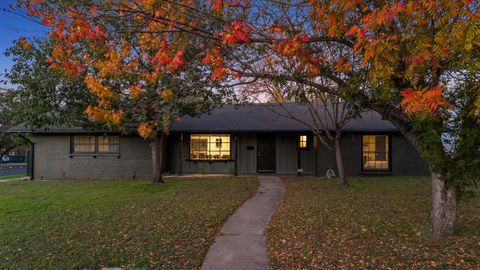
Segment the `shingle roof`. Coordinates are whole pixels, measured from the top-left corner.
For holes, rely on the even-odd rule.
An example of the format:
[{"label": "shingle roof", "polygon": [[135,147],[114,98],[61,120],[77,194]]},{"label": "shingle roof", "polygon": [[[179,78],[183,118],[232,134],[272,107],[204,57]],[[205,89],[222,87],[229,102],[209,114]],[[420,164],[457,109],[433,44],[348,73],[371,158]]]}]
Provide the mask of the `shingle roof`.
[{"label": "shingle roof", "polygon": [[[203,114],[198,117],[192,117],[186,116],[171,125],[170,132],[245,132],[278,131],[290,132],[299,131],[309,131],[308,127],[298,121],[284,117],[280,114],[285,114],[285,109],[277,104],[250,104],[246,105],[227,105],[214,109],[209,113]],[[359,132],[393,132],[397,130],[390,122],[382,119],[381,115],[373,111],[368,111],[361,114],[361,118],[352,120],[345,125],[342,131]],[[68,127],[46,126],[33,132],[35,133],[107,133],[110,131],[91,130],[87,130],[80,127]],[[306,106],[291,103],[282,105],[297,118],[311,123],[312,119],[306,110]],[[32,132],[32,129],[24,124],[21,124],[10,129],[9,132]]]},{"label": "shingle roof", "polygon": [[67,126],[69,127],[62,126],[46,125],[40,128],[33,129],[25,123],[22,123],[18,125],[11,128],[6,132],[11,133],[66,133],[78,134],[83,133],[119,133],[111,130],[105,130],[87,129],[82,127],[76,126]]},{"label": "shingle roof", "polygon": [[[204,114],[199,117],[185,117],[170,126],[170,130],[174,132],[191,132],[228,131],[232,132],[263,131],[309,131],[308,127],[298,121],[284,117],[286,110],[292,113],[295,117],[311,123],[312,119],[308,113],[305,106],[291,103],[280,106],[277,104],[253,104],[238,106],[230,105],[215,109],[210,114]],[[369,132],[390,132],[398,130],[389,122],[382,119],[381,115],[373,111],[368,111],[361,114],[361,118],[352,120],[346,124],[343,130],[358,132],[362,131]]]}]

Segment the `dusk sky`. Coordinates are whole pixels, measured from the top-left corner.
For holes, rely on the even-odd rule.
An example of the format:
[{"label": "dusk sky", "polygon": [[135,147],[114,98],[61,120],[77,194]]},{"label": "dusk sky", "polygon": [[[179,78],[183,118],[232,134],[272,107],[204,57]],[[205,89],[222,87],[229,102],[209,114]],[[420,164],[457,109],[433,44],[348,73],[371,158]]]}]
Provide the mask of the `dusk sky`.
[{"label": "dusk sky", "polygon": [[15,4],[16,0],[0,0],[0,68],[0,74],[5,73],[5,69],[9,69],[12,65],[12,61],[3,54],[5,50],[13,45],[13,41],[21,37],[25,37],[28,39],[36,36],[38,37],[45,36],[45,32],[48,28],[30,21],[29,20],[18,15],[6,12],[1,9],[9,9],[9,4]]}]

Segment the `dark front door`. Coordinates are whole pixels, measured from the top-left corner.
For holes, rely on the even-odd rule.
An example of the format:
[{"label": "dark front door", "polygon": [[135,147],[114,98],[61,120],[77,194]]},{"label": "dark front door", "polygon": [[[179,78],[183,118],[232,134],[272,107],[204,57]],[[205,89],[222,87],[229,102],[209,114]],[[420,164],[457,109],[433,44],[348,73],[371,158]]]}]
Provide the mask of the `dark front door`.
[{"label": "dark front door", "polygon": [[257,139],[257,171],[260,172],[270,173],[276,171],[275,144],[275,134],[258,134]]}]

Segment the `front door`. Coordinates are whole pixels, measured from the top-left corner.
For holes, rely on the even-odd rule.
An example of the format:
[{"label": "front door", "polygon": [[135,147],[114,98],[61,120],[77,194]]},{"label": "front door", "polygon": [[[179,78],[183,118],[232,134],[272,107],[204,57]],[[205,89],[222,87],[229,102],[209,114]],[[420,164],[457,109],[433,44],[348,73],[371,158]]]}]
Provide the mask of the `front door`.
[{"label": "front door", "polygon": [[258,134],[257,139],[257,171],[260,173],[274,173],[276,170],[276,164],[275,134]]}]

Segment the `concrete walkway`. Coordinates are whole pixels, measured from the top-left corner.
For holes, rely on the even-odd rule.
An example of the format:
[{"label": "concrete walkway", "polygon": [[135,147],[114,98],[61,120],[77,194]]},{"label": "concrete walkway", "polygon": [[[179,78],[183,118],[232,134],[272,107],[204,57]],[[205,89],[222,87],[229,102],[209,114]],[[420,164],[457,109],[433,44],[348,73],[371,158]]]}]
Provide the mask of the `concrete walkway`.
[{"label": "concrete walkway", "polygon": [[269,222],[272,215],[275,211],[279,202],[283,195],[285,190],[281,180],[275,176],[261,176],[259,179],[259,188],[255,195],[247,201],[231,216],[228,219],[215,239],[214,243],[209,249],[202,266],[201,270],[216,270],[218,269],[241,270],[268,269],[268,263],[265,229]]}]

